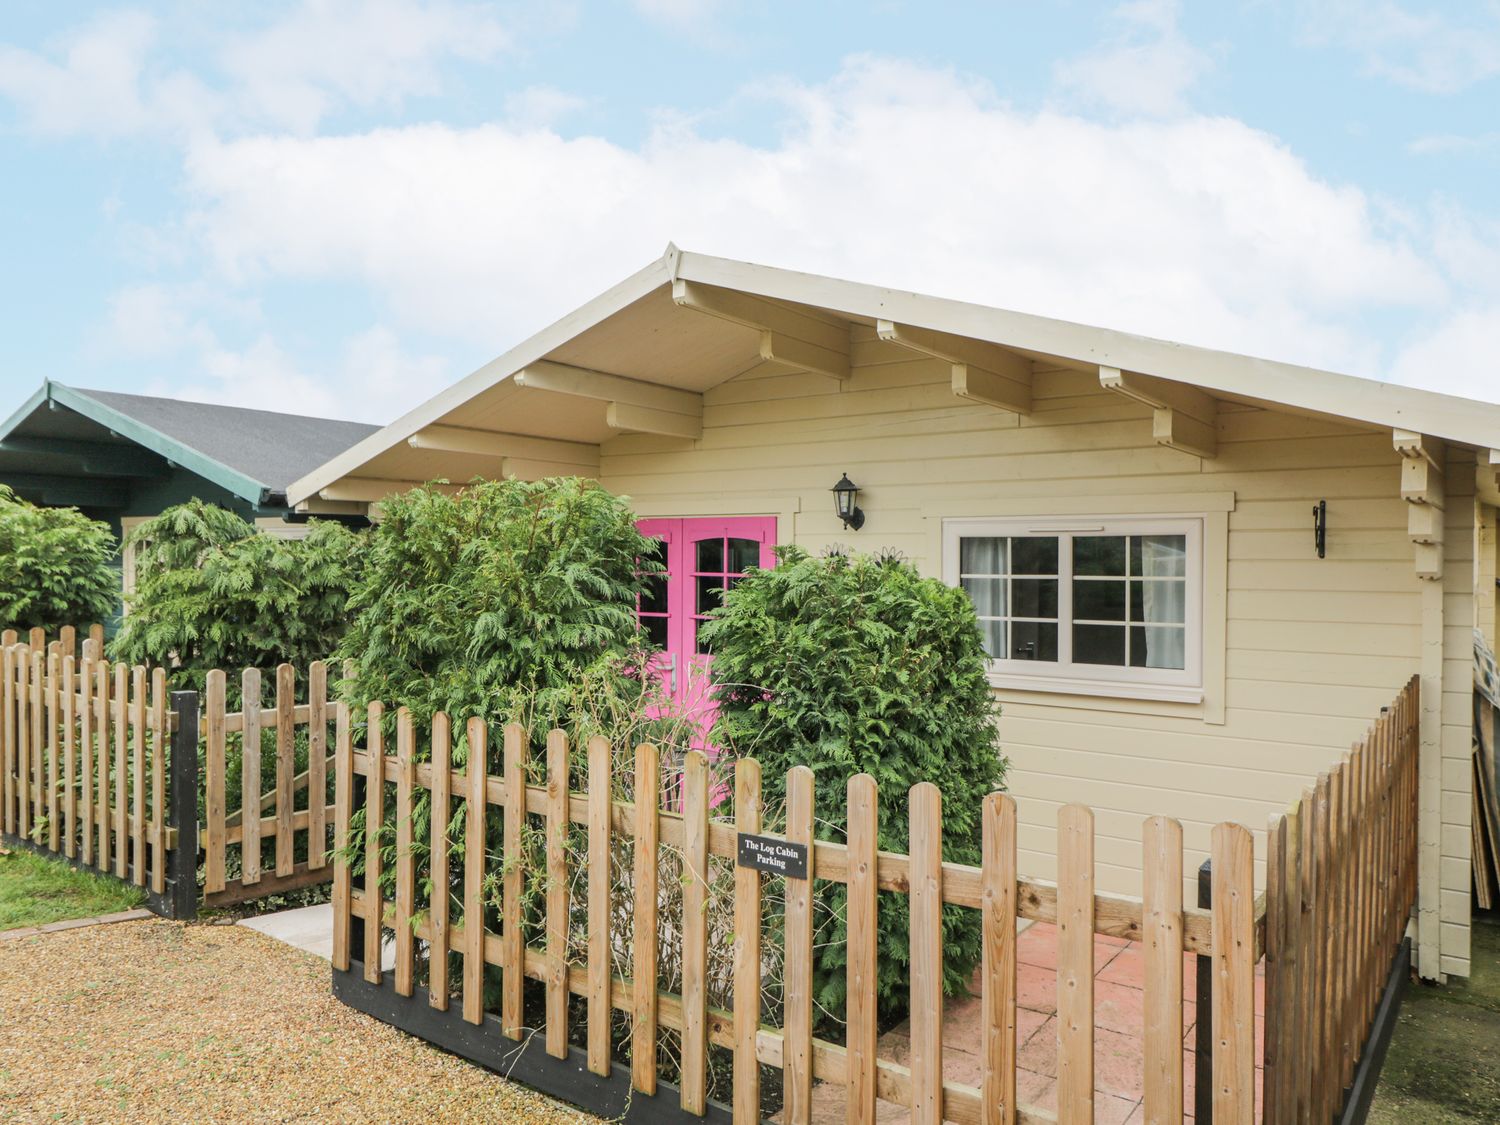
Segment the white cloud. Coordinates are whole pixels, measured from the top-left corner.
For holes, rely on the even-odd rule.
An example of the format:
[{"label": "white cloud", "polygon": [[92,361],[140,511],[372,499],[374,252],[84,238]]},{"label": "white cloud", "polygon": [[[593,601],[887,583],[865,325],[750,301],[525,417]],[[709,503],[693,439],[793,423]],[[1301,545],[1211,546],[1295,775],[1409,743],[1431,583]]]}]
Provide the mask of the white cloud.
[{"label": "white cloud", "polygon": [[509,124],[522,129],[536,129],[549,128],[588,105],[587,99],[570,94],[551,86],[533,85],[511,94],[505,98],[506,119]]},{"label": "white cloud", "polygon": [[1199,118],[1110,126],[1054,112],[1024,113],[1002,104],[987,88],[940,71],[869,59],[853,61],[827,85],[796,88],[786,97],[791,120],[782,141],[762,147],[705,138],[682,124],[657,132],[639,148],[498,125],[463,130],[433,125],[331,138],[258,138],[195,147],[186,166],[194,204],[190,222],[224,278],[343,280],[368,286],[389,308],[393,325],[460,338],[494,354],[657,256],[669,238],[689,249],[867,280],[1251,353],[1374,374],[1381,358],[1359,318],[1387,308],[1430,308],[1446,293],[1444,274],[1386,223],[1362,192],[1322,182],[1276,139],[1231,120]]},{"label": "white cloud", "polygon": [[1476,135],[1446,134],[1436,134],[1420,137],[1407,144],[1407,151],[1415,155],[1443,155],[1482,152],[1500,146],[1500,131]]},{"label": "white cloud", "polygon": [[684,30],[702,30],[727,7],[725,0],[634,0],[634,6],[639,13],[650,20]]},{"label": "white cloud", "polygon": [[409,97],[434,94],[442,89],[442,63],[454,59],[489,61],[505,48],[509,38],[490,6],[441,0],[304,0],[289,14],[254,31],[222,35],[203,74],[161,67],[156,61],[174,46],[152,16],[134,10],[110,13],[80,27],[45,53],[0,44],[0,94],[13,100],[25,125],[42,134],[120,136],[139,134],[193,135],[268,127],[306,133],[339,109],[397,105]]},{"label": "white cloud", "polygon": [[1187,112],[1187,95],[1212,65],[1211,57],[1188,41],[1177,27],[1178,5],[1175,0],[1132,0],[1117,7],[1111,16],[1123,26],[1119,34],[1092,51],[1057,64],[1053,74],[1059,88],[1068,98],[1090,107],[1100,107],[1123,116],[1165,117]]},{"label": "white cloud", "polygon": [[1390,374],[1393,381],[1488,401],[1500,401],[1500,362],[1495,359],[1495,343],[1500,340],[1500,302],[1492,305],[1460,309],[1439,319],[1399,352],[1393,363]]},{"label": "white cloud", "polygon": [[1421,10],[1389,0],[1305,0],[1303,7],[1303,33],[1314,43],[1340,45],[1361,56],[1366,72],[1421,92],[1449,95],[1500,74],[1500,5],[1493,0],[1450,6],[1427,6]]}]

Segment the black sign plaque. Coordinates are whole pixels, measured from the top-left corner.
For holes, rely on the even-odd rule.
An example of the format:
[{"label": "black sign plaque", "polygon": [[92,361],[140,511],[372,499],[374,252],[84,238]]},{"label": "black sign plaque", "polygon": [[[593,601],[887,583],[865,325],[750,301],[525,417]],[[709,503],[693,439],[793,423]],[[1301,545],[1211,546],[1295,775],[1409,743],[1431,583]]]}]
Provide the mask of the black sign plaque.
[{"label": "black sign plaque", "polygon": [[805,880],[808,876],[808,845],[789,842],[783,838],[738,833],[737,866],[754,869],[767,874]]}]

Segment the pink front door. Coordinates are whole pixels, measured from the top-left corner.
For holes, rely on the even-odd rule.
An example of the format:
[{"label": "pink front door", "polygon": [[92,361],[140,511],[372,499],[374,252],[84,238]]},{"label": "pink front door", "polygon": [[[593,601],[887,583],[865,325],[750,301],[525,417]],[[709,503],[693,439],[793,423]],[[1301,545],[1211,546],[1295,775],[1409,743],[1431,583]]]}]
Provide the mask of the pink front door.
[{"label": "pink front door", "polygon": [[638,530],[662,544],[660,560],[665,566],[665,576],[654,580],[640,599],[638,612],[649,639],[662,650],[652,663],[678,713],[690,722],[694,731],[689,740],[692,746],[712,752],[706,736],[716,714],[709,676],[711,656],[698,639],[699,628],[709,611],[721,604],[722,596],[751,567],[768,568],[774,564],[775,517],[684,518],[639,520]]}]

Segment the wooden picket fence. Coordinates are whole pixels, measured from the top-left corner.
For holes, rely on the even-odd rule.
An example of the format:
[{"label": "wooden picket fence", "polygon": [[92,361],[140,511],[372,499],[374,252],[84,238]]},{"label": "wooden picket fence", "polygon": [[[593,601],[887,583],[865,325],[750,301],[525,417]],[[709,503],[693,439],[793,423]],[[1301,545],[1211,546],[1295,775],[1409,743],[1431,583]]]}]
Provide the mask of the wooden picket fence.
[{"label": "wooden picket fence", "polygon": [[0,680],[4,684],[0,709],[0,821],[7,838],[143,887],[159,903],[166,894],[179,837],[168,792],[172,738],[178,716],[170,709],[164,670],[113,664],[102,657],[102,631],[96,626],[79,650],[76,630],[66,627],[51,643],[36,629],[23,644],[11,630],[0,637]]},{"label": "wooden picket fence", "polygon": [[[658,1095],[658,1040],[664,1030],[680,1037],[678,1104],[687,1114],[705,1114],[709,1047],[732,1052],[733,1120],[761,1120],[760,1065],[783,1070],[784,1122],[807,1125],[815,1079],[846,1089],[851,1123],[874,1121],[877,1100],[906,1106],[920,1125],[1094,1120],[1094,934],[1140,941],[1145,962],[1145,1117],[1158,1123],[1184,1120],[1184,951],[1212,957],[1213,1105],[1215,1125],[1246,1125],[1255,1118],[1255,969],[1264,925],[1255,900],[1252,835],[1238,824],[1219,824],[1212,832],[1213,898],[1209,911],[1183,904],[1182,828],[1174,819],[1151,817],[1143,832],[1144,898],[1096,893],[1093,812],[1075,804],[1059,811],[1058,881],[1031,879],[1016,870],[1016,802],[1001,793],[985,799],[982,867],[943,862],[941,792],[926,782],[910,790],[910,855],[877,851],[877,783],[865,774],[849,780],[847,843],[814,840],[814,775],[804,766],[788,772],[785,840],[809,846],[809,879],[786,878],[782,1027],[762,1025],[763,876],[743,866],[735,870],[732,1009],[710,1008],[707,987],[709,857],[735,858],[738,834],[762,832],[761,767],[752,759],[735,762],[733,820],[710,819],[709,761],[689,752],[665,808],[658,750],[639,746],[626,778],[616,779],[610,743],[590,740],[581,790],[574,789],[567,735],[553,730],[546,741],[545,784],[529,784],[528,739],[520,727],[504,728],[501,775],[452,766],[453,729],[446,715],[435,717],[423,755],[408,712],[396,713],[394,755],[386,747],[384,707],[373,702],[358,730],[346,704],[336,706],[335,849],[344,857],[354,812],[394,829],[394,900],[380,889],[388,838],[366,832],[359,883],[343,857],[335,864],[335,991],[419,1035],[435,1019],[459,1050],[530,1037],[540,1010],[546,1054],[570,1059],[570,996],[583,997],[585,1049],[573,1064],[558,1063],[555,1093],[575,1097],[581,1073],[612,1074],[611,1014],[629,1015],[630,1085],[644,1098]],[[1017,918],[1057,923],[1057,1114],[1016,1104]],[[982,1078],[977,1086],[943,1079],[942,912],[945,903],[982,912]],[[911,936],[911,1049],[909,1066],[876,1056],[876,940],[880,890],[909,896]],[[848,885],[847,1035],[841,1044],[814,1037],[812,878]],[[529,816],[545,825],[545,903],[539,948],[523,933],[523,828]],[[633,842],[630,870],[629,977],[610,958],[625,935],[611,930],[612,840]],[[661,917],[658,872],[663,847],[681,850],[683,866],[680,915]],[[657,952],[667,932],[681,940],[681,991],[659,989]],[[432,795],[431,840],[414,840],[412,810],[421,790]],[[585,871],[569,871],[568,835],[573,825],[587,829]],[[588,950],[582,964],[569,962],[567,932],[585,914]],[[488,730],[476,719],[465,728],[472,762],[486,762]],[[485,1009],[485,966],[499,967],[498,1020]],[[463,856],[455,856],[448,832],[455,799],[463,802]],[[450,956],[460,963],[461,1010],[450,1010]],[[499,886],[498,929],[484,921],[491,877]],[[382,973],[381,950],[387,932],[394,940],[394,972]],[[526,981],[539,982],[546,1001],[527,1011]],[[415,998],[425,948],[427,1004]],[[356,1001],[341,973],[377,998]],[[611,799],[617,779],[640,800]],[[575,910],[571,895],[581,874],[584,904]],[[415,852],[428,849],[423,880]]]},{"label": "wooden picket fence", "polygon": [[[223,906],[330,881],[333,873],[328,858],[328,830],[333,809],[328,803],[328,729],[331,712],[326,664],[314,661],[306,672],[306,703],[297,703],[297,672],[290,664],[277,667],[273,705],[264,708],[261,671],[247,668],[240,677],[241,706],[239,711],[227,711],[227,676],[221,669],[210,672],[206,679],[203,709],[205,794],[204,811],[204,902],[210,906]],[[241,802],[237,810],[226,809],[228,747],[236,735],[240,751]],[[262,793],[263,743],[274,736],[275,783],[270,792]],[[296,772],[296,736],[299,727],[306,731],[308,769]],[[274,857],[269,873],[263,868],[263,842],[274,841]],[[239,878],[227,878],[230,856],[239,856]]]},{"label": "wooden picket fence", "polygon": [[1331,1121],[1344,1103],[1368,1040],[1394,959],[1398,956],[1417,892],[1417,813],[1420,699],[1419,680],[1414,676],[1346,759],[1318,778],[1285,815],[1271,818],[1267,852],[1265,1122]]}]

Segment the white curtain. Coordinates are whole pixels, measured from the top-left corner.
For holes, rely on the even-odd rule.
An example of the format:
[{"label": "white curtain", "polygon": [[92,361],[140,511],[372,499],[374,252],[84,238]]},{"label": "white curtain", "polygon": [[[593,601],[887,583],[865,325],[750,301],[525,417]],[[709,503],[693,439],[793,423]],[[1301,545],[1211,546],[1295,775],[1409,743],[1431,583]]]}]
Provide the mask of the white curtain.
[{"label": "white curtain", "polygon": [[1163,669],[1185,669],[1186,540],[1184,536],[1146,536],[1141,538],[1142,576],[1148,579],[1180,579],[1175,581],[1145,581],[1143,601],[1147,657],[1146,667]]}]

